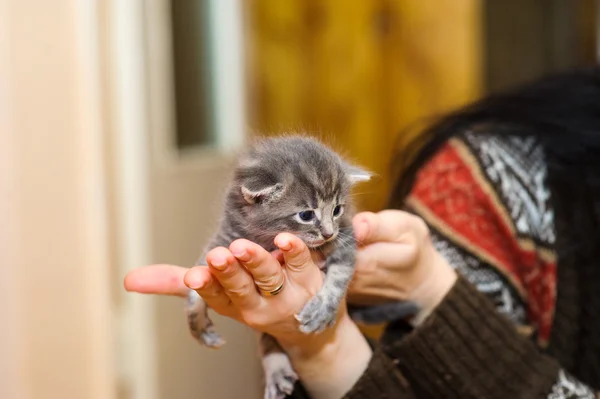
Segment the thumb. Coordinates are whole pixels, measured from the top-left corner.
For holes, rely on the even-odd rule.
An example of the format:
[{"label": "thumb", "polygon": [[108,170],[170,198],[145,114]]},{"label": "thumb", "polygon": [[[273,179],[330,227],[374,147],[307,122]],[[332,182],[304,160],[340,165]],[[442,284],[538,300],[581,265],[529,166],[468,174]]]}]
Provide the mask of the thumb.
[{"label": "thumb", "polygon": [[280,233],[275,239],[275,243],[282,253],[283,258],[285,262],[287,273],[290,278],[299,284],[304,286],[311,285],[318,279],[322,279],[321,273],[319,269],[313,261],[311,253],[305,243],[296,236],[289,233]]}]

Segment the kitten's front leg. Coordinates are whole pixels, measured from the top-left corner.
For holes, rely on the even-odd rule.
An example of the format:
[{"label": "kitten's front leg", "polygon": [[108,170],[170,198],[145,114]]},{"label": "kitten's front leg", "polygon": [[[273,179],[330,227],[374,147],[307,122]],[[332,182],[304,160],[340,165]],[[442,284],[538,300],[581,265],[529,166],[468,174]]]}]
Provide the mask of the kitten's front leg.
[{"label": "kitten's front leg", "polygon": [[326,275],[323,287],[303,308],[296,317],[300,324],[300,330],[306,334],[315,332],[319,332],[334,324],[336,320],[339,306],[346,293],[348,285],[353,276],[355,263],[356,251],[356,244],[353,231],[350,228],[350,233],[344,237],[343,244],[339,242],[335,249],[327,259],[326,264]]}]

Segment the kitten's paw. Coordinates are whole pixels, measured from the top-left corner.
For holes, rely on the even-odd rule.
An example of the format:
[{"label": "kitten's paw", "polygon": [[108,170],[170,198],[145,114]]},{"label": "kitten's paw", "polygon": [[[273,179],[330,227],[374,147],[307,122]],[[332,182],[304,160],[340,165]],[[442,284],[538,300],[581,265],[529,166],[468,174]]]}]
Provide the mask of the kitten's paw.
[{"label": "kitten's paw", "polygon": [[221,337],[215,330],[213,325],[209,318],[195,311],[188,311],[188,325],[191,335],[201,344],[209,348],[218,348],[224,345],[225,341]]},{"label": "kitten's paw", "polygon": [[217,349],[225,344],[225,341],[218,333],[211,329],[207,329],[199,332],[199,336],[198,339],[201,343],[209,348]]},{"label": "kitten's paw", "polygon": [[[272,357],[271,367],[266,367],[265,372],[266,382],[264,398],[267,399],[283,399],[287,396],[292,394],[294,389],[294,385],[298,378],[287,358],[284,354],[275,354],[267,355],[267,357]],[[279,357],[283,357],[280,360]]]},{"label": "kitten's paw", "polygon": [[300,323],[300,331],[306,334],[317,332],[320,332],[333,325],[335,322],[337,314],[337,307],[319,295],[317,295],[308,302],[296,317],[296,318]]}]

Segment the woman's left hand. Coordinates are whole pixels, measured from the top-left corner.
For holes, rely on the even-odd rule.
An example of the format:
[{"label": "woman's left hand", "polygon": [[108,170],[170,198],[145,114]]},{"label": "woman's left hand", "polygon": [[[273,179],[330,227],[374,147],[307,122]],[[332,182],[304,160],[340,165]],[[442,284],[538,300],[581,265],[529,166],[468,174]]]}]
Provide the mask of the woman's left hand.
[{"label": "woman's left hand", "polygon": [[350,303],[367,305],[393,301],[410,301],[416,303],[421,310],[414,322],[418,323],[436,307],[451,288],[456,280],[456,273],[434,247],[431,241],[428,228],[421,218],[400,210],[385,210],[378,213],[364,212],[356,215],[353,222],[356,237],[359,244],[357,255],[354,279],[349,289],[348,299]]}]

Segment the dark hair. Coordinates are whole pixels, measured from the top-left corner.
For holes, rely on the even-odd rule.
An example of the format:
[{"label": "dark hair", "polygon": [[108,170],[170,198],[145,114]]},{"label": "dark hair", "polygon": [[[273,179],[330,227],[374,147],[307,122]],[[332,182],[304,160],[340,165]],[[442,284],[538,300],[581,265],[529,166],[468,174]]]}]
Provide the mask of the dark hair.
[{"label": "dark hair", "polygon": [[467,130],[475,131],[479,134],[503,134],[515,136],[535,136],[544,148],[548,171],[548,180],[555,216],[558,285],[557,300],[550,344],[547,350],[560,361],[562,366],[590,385],[600,388],[600,321],[597,316],[600,306],[600,66],[554,74],[505,92],[494,94],[442,118],[426,129],[407,151],[420,147],[412,158],[401,152],[397,157],[400,175],[390,195],[389,206],[401,209],[419,170],[449,139]]},{"label": "dark hair", "polygon": [[[415,175],[425,162],[431,158],[448,139],[465,131],[481,125],[491,126],[491,129],[479,129],[484,132],[497,134],[501,131],[507,134],[519,136],[536,136],[545,147],[548,161],[555,167],[565,171],[564,178],[571,181],[570,168],[588,167],[600,165],[600,67],[579,69],[549,76],[509,91],[494,94],[445,116],[423,131],[405,150],[398,154],[395,160],[397,169],[402,173],[391,193],[390,204],[398,206],[411,189]],[[413,157],[408,155],[418,149]]]}]

